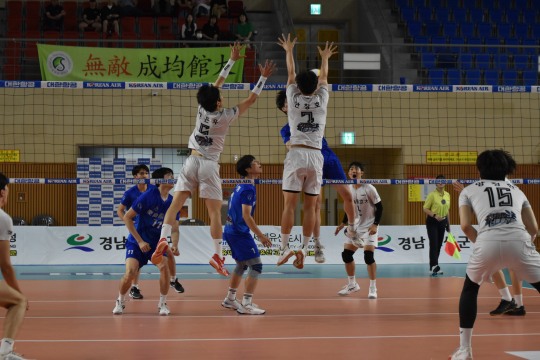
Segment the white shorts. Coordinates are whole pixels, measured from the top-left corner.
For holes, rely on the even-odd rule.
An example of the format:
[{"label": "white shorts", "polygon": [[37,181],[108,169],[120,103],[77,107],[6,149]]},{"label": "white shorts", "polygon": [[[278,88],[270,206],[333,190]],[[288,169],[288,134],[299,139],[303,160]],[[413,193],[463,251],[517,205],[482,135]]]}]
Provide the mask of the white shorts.
[{"label": "white shorts", "polygon": [[[358,232],[356,233],[355,238],[362,239],[364,244],[364,246],[372,246],[377,247],[378,243],[378,232],[372,235],[369,234],[369,231],[362,232],[364,233]],[[352,241],[354,240],[347,237],[344,243],[346,244],[350,244],[354,246],[358,246]]]},{"label": "white shorts", "polygon": [[321,151],[317,149],[311,149],[299,147],[292,147],[287,154],[284,165],[282,189],[288,191],[303,192],[309,194],[317,195],[320,193],[322,182],[323,157]]},{"label": "white shorts", "polygon": [[534,246],[530,241],[489,240],[485,241],[480,241],[476,243],[474,249],[467,266],[467,274],[472,281],[480,285],[484,281],[489,280],[491,275],[501,269],[507,268],[513,270],[519,278],[532,284],[540,281],[540,255]]},{"label": "white shorts", "polygon": [[198,186],[199,188],[199,196],[204,199],[223,200],[222,187],[221,179],[219,175],[219,171],[220,165],[215,161],[209,160],[202,157],[191,155],[187,159],[177,180],[174,191],[189,191],[193,195]]}]

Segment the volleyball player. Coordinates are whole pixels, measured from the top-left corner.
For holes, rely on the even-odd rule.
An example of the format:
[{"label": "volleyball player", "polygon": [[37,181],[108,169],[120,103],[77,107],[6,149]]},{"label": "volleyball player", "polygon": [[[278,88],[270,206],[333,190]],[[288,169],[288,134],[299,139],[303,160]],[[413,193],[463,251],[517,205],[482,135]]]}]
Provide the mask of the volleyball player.
[{"label": "volleyball player", "polygon": [[[319,77],[312,71],[306,71],[296,74],[293,51],[297,39],[291,40],[290,34],[278,39],[278,44],[285,50],[288,76],[286,95],[288,105],[288,122],[291,130],[290,145],[284,164],[282,189],[284,197],[284,206],[281,225],[281,250],[277,265],[285,264],[291,256],[296,255],[295,266],[302,269],[308,244],[313,234],[316,222],[316,212],[318,196],[322,186],[323,156],[321,151],[326,121],[329,96],[328,91],[328,59],[337,52],[337,47],[332,43],[327,42],[324,48],[318,47],[321,58],[321,67]],[[294,222],[294,212],[301,192],[304,193],[302,244],[301,250],[295,252],[290,249],[288,245],[290,235]],[[354,231],[351,223],[350,230]]]},{"label": "volleyball player", "polygon": [[[465,188],[461,193],[459,199],[459,211],[461,227],[465,235],[476,245],[467,265],[466,276],[459,303],[460,333],[460,346],[449,358],[453,360],[472,359],[472,332],[477,313],[477,299],[480,285],[494,273],[503,268],[511,268],[519,278],[527,281],[540,292],[540,255],[536,250],[532,242],[538,232],[538,225],[529,201],[521,190],[505,178],[516,169],[516,163],[509,153],[502,150],[486,150],[479,155],[476,162],[480,175],[480,180]],[[472,225],[474,214],[478,220],[478,230]]]},{"label": "volleyball player", "polygon": [[[323,136],[321,152],[323,156],[323,179],[340,180],[346,180],[346,175],[336,154],[330,148],[325,138]],[[320,241],[320,228],[321,224],[320,209],[323,195],[319,194],[316,204],[316,211],[315,225],[313,233],[313,238],[315,246],[314,253],[316,263],[325,263],[324,247]],[[352,203],[352,196],[349,185],[343,184],[334,184],[335,189],[340,195],[344,202],[344,210],[348,217],[354,218],[354,207]],[[286,114],[288,107],[286,93],[283,89],[277,93],[276,100],[276,104],[279,110]],[[287,123],[282,128],[280,132],[285,145],[289,148],[291,133],[289,124]]]},{"label": "volleyball player", "polygon": [[17,354],[13,351],[16,336],[25,316],[28,305],[27,299],[22,293],[15,275],[15,271],[11,263],[10,254],[10,241],[14,232],[12,218],[2,209],[7,203],[9,194],[8,179],[3,173],[0,173],[0,270],[4,279],[0,283],[0,306],[4,307],[7,311],[3,323],[3,337],[0,343],[0,359],[11,360],[16,360],[23,359],[21,355]]},{"label": "volleyball player", "polygon": [[[118,207],[117,212],[118,217],[123,221],[125,213],[131,206],[136,199],[149,188],[154,185],[142,183],[140,184],[136,184],[125,192]],[[170,280],[170,286],[175,289],[176,292],[183,293],[184,289],[176,277],[176,265],[174,255],[169,248],[167,256],[169,270],[171,275]],[[134,278],[129,292],[129,296],[134,299],[144,299],[138,284],[140,274],[138,270]],[[148,179],[149,175],[149,169],[147,165],[143,164],[140,164],[133,167],[132,174],[135,179]]]},{"label": "volleyball player", "polygon": [[[160,298],[158,303],[159,315],[167,316],[170,312],[166,300],[169,289],[169,271],[167,259],[167,242],[159,242],[161,225],[167,211],[172,201],[172,197],[169,193],[175,184],[163,183],[151,187],[135,200],[132,206],[124,216],[124,221],[130,233],[126,245],[126,252],[125,273],[120,282],[119,293],[113,312],[116,315],[121,315],[125,307],[125,297],[132,283],[132,279],[140,268],[147,264],[149,260],[158,267],[160,274],[159,282],[160,286]],[[172,228],[171,238],[172,242],[172,252],[178,254],[178,243],[179,239],[178,226],[179,212],[175,216],[175,224]],[[171,169],[163,167],[156,170],[152,173],[152,179],[174,179],[174,175]],[[133,221],[137,216],[137,222]]]},{"label": "volleyball player", "polygon": [[[261,315],[266,312],[253,303],[252,299],[263,267],[258,248],[250,231],[254,233],[262,244],[267,247],[271,247],[272,243],[264,233],[258,227],[253,217],[256,203],[256,189],[253,184],[248,183],[237,185],[229,200],[227,219],[223,236],[229,245],[237,265],[231,277],[227,295],[223,301],[222,306],[236,310],[239,314]],[[259,161],[252,155],[245,155],[239,159],[236,165],[237,171],[244,179],[258,179],[262,172],[262,167]],[[237,289],[246,270],[249,270],[245,283],[245,291],[241,304],[236,298]]]},{"label": "volleyball player", "polygon": [[214,244],[215,252],[209,262],[221,275],[228,276],[229,272],[224,266],[224,257],[222,257],[222,228],[221,217],[222,197],[221,180],[219,176],[219,159],[230,124],[247,111],[250,106],[254,104],[262,90],[267,79],[275,70],[275,64],[267,60],[264,67],[259,65],[261,76],[256,85],[248,97],[233,108],[224,108],[224,104],[220,89],[236,60],[241,59],[240,51],[245,47],[236,42],[231,47],[231,55],[229,60],[213,85],[204,85],[199,88],[197,95],[198,107],[195,128],[189,139],[188,147],[191,149],[191,153],[183,167],[175,187],[173,201],[166,215],[161,234],[161,241],[165,241],[170,234],[175,214],[179,212],[185,202],[199,186],[200,197],[205,200],[210,219],[210,231]]},{"label": "volleyball player", "polygon": [[[370,282],[368,299],[377,299],[376,274],[377,266],[374,257],[374,253],[378,243],[378,229],[383,211],[382,201],[375,187],[370,184],[350,184],[353,196],[353,201],[355,205],[355,215],[354,222],[356,234],[353,238],[347,238],[344,244],[344,250],[342,253],[342,257],[348,277],[348,284],[341,289],[337,294],[341,296],[346,296],[360,290],[360,287],[356,281],[355,274],[355,263],[353,257],[358,248],[363,248],[364,252],[364,257]],[[348,174],[350,179],[361,179],[364,173],[364,164],[357,162],[353,162],[349,165]],[[343,222],[336,229],[335,234],[337,235],[345,226],[349,221],[346,213]]]}]

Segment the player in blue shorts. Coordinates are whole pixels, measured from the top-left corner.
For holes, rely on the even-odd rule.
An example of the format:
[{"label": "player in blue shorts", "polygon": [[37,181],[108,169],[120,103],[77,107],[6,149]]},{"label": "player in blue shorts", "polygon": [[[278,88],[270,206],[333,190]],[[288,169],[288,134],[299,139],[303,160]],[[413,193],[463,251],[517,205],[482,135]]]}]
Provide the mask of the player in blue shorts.
[{"label": "player in blue shorts", "polygon": [[[262,265],[258,248],[250,231],[254,233],[262,244],[267,247],[271,247],[272,243],[261,231],[253,218],[256,202],[256,190],[254,184],[238,184],[230,197],[227,218],[223,238],[230,246],[236,265],[231,278],[227,295],[221,306],[235,310],[241,314],[260,315],[266,312],[257,306],[252,301],[258,278],[262,271]],[[246,179],[258,179],[262,172],[262,167],[259,161],[252,155],[246,155],[237,160],[237,172]],[[241,303],[237,301],[236,296],[237,289],[246,270],[249,270],[245,283],[245,292]]]},{"label": "player in blue shorts", "polygon": [[[142,183],[133,186],[125,192],[117,209],[117,216],[123,221],[124,216],[137,198],[149,188],[154,185]],[[170,274],[170,286],[175,289],[176,292],[183,293],[184,289],[176,277],[176,265],[174,256],[169,248],[167,257]],[[143,164],[140,164],[133,167],[132,174],[135,179],[148,179],[149,175],[149,169],[147,165]],[[131,288],[129,292],[129,296],[134,299],[143,299],[138,283],[140,273],[138,271],[133,280]]]},{"label": "player in blue shorts", "polygon": [[[169,310],[165,301],[169,290],[169,271],[167,259],[167,250],[168,246],[166,241],[159,243],[162,223],[166,213],[172,202],[172,197],[169,193],[175,184],[164,183],[151,187],[135,200],[132,206],[124,216],[124,221],[130,233],[126,245],[126,268],[125,273],[120,282],[119,293],[113,312],[116,315],[121,315],[125,307],[125,297],[131,285],[133,278],[140,268],[145,265],[151,260],[158,268],[160,272],[160,299],[158,305],[160,315],[169,315]],[[173,244],[170,251],[179,256],[178,247],[179,236],[178,227],[179,213],[177,213],[175,223],[172,227],[171,239]],[[162,167],[152,173],[152,179],[173,179],[174,175],[171,169]],[[157,259],[153,256],[154,252],[160,255]],[[137,223],[133,220],[138,216]]]},{"label": "player in blue shorts", "polygon": [[[325,138],[323,136],[321,152],[323,156],[323,179],[340,180],[347,180],[346,176],[340,161],[337,156],[330,148]],[[316,206],[316,220],[313,234],[313,238],[315,245],[315,261],[318,263],[325,263],[324,248],[320,241],[320,232],[321,220],[320,213],[322,198],[321,194],[319,194]],[[354,207],[352,201],[352,195],[349,187],[345,184],[334,184],[336,190],[342,198],[344,202],[344,210],[347,215],[349,219],[354,219]],[[276,100],[276,105],[283,113],[287,114],[288,107],[285,90],[281,90],[277,93]],[[283,141],[288,148],[291,135],[289,123],[286,123],[280,131]]]}]

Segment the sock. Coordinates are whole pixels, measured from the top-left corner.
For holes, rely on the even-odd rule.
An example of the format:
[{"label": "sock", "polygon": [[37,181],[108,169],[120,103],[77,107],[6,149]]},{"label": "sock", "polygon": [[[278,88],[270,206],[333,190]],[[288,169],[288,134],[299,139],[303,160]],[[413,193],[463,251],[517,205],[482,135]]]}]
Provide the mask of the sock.
[{"label": "sock", "polygon": [[229,287],[227,295],[227,298],[232,301],[236,299],[237,288],[231,288]]},{"label": "sock", "polygon": [[463,347],[471,347],[471,342],[473,328],[460,328],[460,346]]},{"label": "sock", "polygon": [[370,280],[370,287],[376,287],[376,280]]},{"label": "sock", "polygon": [[173,283],[176,281],[176,276],[171,276],[170,278],[170,282]]},{"label": "sock", "polygon": [[222,252],[222,239],[213,239],[215,249],[215,253],[221,258],[223,257]]},{"label": "sock", "polygon": [[285,234],[281,233],[281,245],[282,243],[281,250],[282,250],[288,247],[289,240],[290,234]]},{"label": "sock", "polygon": [[323,245],[320,242],[320,241],[319,237],[315,237],[314,235],[313,240],[316,247],[320,247]]},{"label": "sock", "polygon": [[311,240],[311,236],[302,235],[302,248],[306,250],[308,249],[309,241]]},{"label": "sock", "polygon": [[512,300],[512,297],[509,291],[509,288],[507,287],[504,288],[499,290],[499,292],[503,300],[510,301]]},{"label": "sock", "polygon": [[164,304],[166,304],[167,300],[166,302],[167,298],[167,295],[160,294],[160,296],[159,305]]},{"label": "sock", "polygon": [[350,285],[352,285],[356,283],[355,277],[354,275],[352,276],[348,276],[348,281]]},{"label": "sock", "polygon": [[248,293],[244,293],[243,299],[242,301],[242,305],[244,306],[253,304],[252,303],[253,294]]},{"label": "sock", "polygon": [[0,354],[7,354],[12,351],[13,351],[14,341],[15,343],[14,339],[7,338],[3,338],[1,341],[0,346]]},{"label": "sock", "polygon": [[136,283],[132,284],[132,289],[134,287],[138,289],[139,289],[139,288],[138,284],[134,284]]},{"label": "sock", "polygon": [[161,230],[160,239],[163,238],[168,239],[171,235],[172,230],[172,226],[168,224],[163,224]]},{"label": "sock", "polygon": [[120,302],[125,302],[125,298],[126,294],[123,294],[119,293],[118,300],[122,301]]},{"label": "sock", "polygon": [[514,295],[514,299],[516,303],[516,306],[519,307],[523,306],[524,305],[523,302],[523,298],[522,294],[518,295]]}]

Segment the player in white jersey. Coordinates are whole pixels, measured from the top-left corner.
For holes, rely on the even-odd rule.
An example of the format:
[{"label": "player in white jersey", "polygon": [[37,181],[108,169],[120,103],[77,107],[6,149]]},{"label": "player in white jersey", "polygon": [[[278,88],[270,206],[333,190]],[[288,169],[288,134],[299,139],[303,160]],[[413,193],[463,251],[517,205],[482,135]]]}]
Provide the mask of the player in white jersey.
[{"label": "player in white jersey", "polygon": [[[297,39],[291,40],[290,34],[278,39],[278,43],[286,52],[286,59],[288,75],[286,95],[288,107],[288,121],[291,133],[290,140],[290,149],[285,158],[282,187],[284,198],[284,207],[281,225],[281,251],[277,266],[284,264],[295,254],[296,258],[294,263],[297,268],[302,268],[308,244],[313,234],[316,222],[316,215],[317,199],[322,184],[323,158],[321,151],[326,122],[327,108],[329,98],[328,89],[328,59],[337,52],[337,47],[327,42],[324,48],[318,47],[321,58],[321,65],[319,77],[312,71],[305,71],[296,75],[293,51]],[[294,212],[301,192],[305,193],[303,208],[303,224],[302,249],[296,252],[292,251],[288,245],[290,235],[294,222]]]},{"label": "player in white jersey", "polygon": [[[377,299],[376,274],[377,267],[374,257],[374,252],[378,243],[378,227],[382,216],[383,208],[381,199],[375,187],[370,184],[352,184],[351,189],[355,211],[354,228],[355,226],[355,235],[351,238],[347,238],[344,244],[344,250],[342,253],[342,257],[348,277],[348,284],[339,291],[337,295],[346,296],[360,290],[360,287],[356,281],[355,274],[355,264],[353,256],[358,248],[364,248],[364,261],[367,266],[367,270],[370,281],[368,296],[369,299]],[[350,179],[361,179],[364,174],[364,164],[357,162],[352,162],[349,166],[348,174]],[[345,227],[348,222],[347,214],[345,214],[343,221],[336,229],[335,233],[336,235]]]},{"label": "player in white jersey", "polygon": [[5,316],[3,327],[4,333],[0,345],[0,359],[13,360],[23,359],[20,355],[13,352],[14,340],[23,321],[28,305],[27,300],[21,291],[15,275],[15,271],[11,263],[10,254],[10,240],[14,233],[12,218],[2,209],[7,203],[9,194],[8,179],[4,174],[0,173],[0,270],[4,280],[0,282],[0,305],[8,310]]},{"label": "player in white jersey", "polygon": [[[480,285],[501,268],[511,268],[520,279],[527,281],[540,292],[540,255],[536,250],[532,242],[538,232],[538,225],[530,203],[522,191],[505,178],[516,169],[516,163],[509,153],[502,150],[486,150],[478,156],[476,163],[481,179],[462,190],[459,199],[459,209],[461,229],[475,245],[467,266],[466,276],[459,303],[460,331],[460,346],[449,358],[453,360],[472,359],[472,332],[477,312],[477,299]],[[478,221],[477,229],[472,224],[474,215]]]},{"label": "player in white jersey", "polygon": [[267,60],[264,66],[259,65],[261,76],[256,85],[248,97],[233,108],[223,108],[224,104],[220,89],[235,61],[243,57],[240,53],[244,47],[237,43],[231,46],[231,56],[213,85],[204,85],[200,87],[197,94],[198,108],[195,128],[189,139],[189,146],[191,153],[182,169],[175,187],[173,201],[165,217],[161,233],[161,241],[165,241],[171,233],[171,227],[174,223],[175,214],[179,212],[187,199],[199,188],[199,196],[204,199],[210,218],[210,231],[215,247],[215,253],[209,262],[221,275],[228,276],[229,272],[224,266],[224,258],[222,254],[222,225],[221,221],[222,193],[218,162],[230,124],[247,111],[250,106],[254,104],[263,88],[266,80],[275,70],[275,64]]}]

